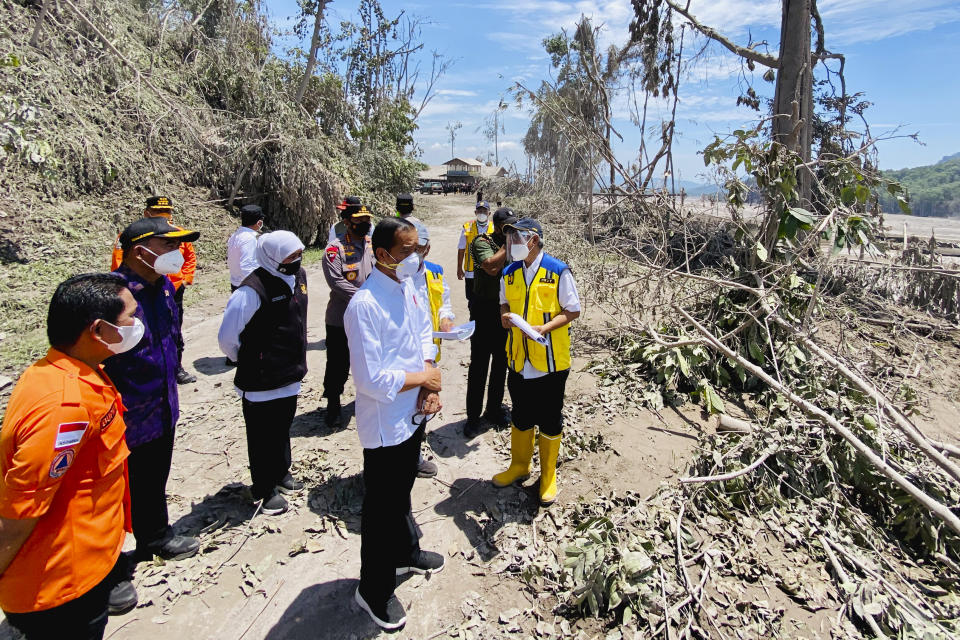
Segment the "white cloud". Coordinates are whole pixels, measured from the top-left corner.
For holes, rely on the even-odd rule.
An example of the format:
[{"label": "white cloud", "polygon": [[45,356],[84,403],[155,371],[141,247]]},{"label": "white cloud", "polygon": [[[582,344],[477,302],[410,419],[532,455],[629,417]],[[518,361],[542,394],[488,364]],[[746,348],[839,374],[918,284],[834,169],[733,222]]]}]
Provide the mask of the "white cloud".
[{"label": "white cloud", "polygon": [[476,96],[478,92],[471,90],[442,89],[436,92],[436,95],[441,96],[452,96],[467,97]]}]

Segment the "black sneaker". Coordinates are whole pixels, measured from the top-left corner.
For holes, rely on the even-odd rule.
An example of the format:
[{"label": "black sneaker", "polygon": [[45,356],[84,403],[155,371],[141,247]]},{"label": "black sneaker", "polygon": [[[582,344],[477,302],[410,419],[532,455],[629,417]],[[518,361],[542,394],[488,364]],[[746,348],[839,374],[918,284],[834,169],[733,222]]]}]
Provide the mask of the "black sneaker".
[{"label": "black sneaker", "polygon": [[327,407],[325,413],[325,423],[328,428],[339,428],[341,425],[341,406],[339,396],[328,398]]},{"label": "black sneaker", "polygon": [[289,494],[295,493],[303,489],[304,486],[302,482],[297,481],[289,472],[279,483],[276,488],[280,493]]},{"label": "black sneaker", "polygon": [[420,574],[433,573],[439,573],[443,568],[445,563],[443,555],[435,552],[419,550],[417,559],[409,564],[409,566],[397,567],[396,572],[396,576],[401,576],[411,572]]},{"label": "black sneaker", "polygon": [[191,557],[197,553],[199,549],[199,542],[195,537],[175,535],[164,542],[151,549],[152,554],[160,557],[166,560],[181,560]]},{"label": "black sneaker", "polygon": [[482,433],[486,430],[482,421],[473,417],[472,419],[468,419],[464,427],[464,434],[466,438],[471,439]]},{"label": "black sneaker", "polygon": [[388,630],[396,630],[400,629],[405,625],[406,619],[404,608],[395,595],[392,594],[384,606],[375,608],[371,607],[362,596],[358,586],[355,596],[355,600],[362,610],[364,610],[379,627]]},{"label": "black sneaker", "polygon": [[121,615],[127,613],[137,606],[138,598],[137,593],[130,579],[120,582],[111,589],[108,600],[108,615]]},{"label": "black sneaker", "polygon": [[431,478],[436,476],[438,472],[438,467],[434,462],[423,459],[418,463],[417,477],[424,478]]},{"label": "black sneaker", "polygon": [[285,513],[288,508],[288,504],[285,498],[278,493],[275,492],[274,494],[264,499],[262,504],[261,511],[264,515],[279,515]]},{"label": "black sneaker", "polygon": [[225,366],[230,367],[234,367],[239,366],[237,362],[230,359],[231,358],[226,358],[225,361]]},{"label": "black sneaker", "polygon": [[181,366],[176,373],[176,377],[177,383],[181,385],[193,383],[197,382],[197,378],[188,372]]},{"label": "black sneaker", "polygon": [[501,409],[492,411],[489,410],[484,413],[482,418],[498,429],[505,429],[509,424],[509,420],[505,412]]}]

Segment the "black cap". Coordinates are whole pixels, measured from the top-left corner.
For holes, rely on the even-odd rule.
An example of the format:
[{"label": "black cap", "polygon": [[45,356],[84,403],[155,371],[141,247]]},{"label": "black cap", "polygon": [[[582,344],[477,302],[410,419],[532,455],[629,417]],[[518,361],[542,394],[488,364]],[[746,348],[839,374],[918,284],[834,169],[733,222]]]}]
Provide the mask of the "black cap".
[{"label": "black cap", "polygon": [[502,225],[511,224],[517,221],[514,211],[508,207],[501,207],[494,212],[492,220],[495,225]]},{"label": "black cap", "polygon": [[413,198],[411,194],[407,193],[402,193],[397,195],[396,202],[398,206],[402,204],[408,204],[413,205]]},{"label": "black cap", "polygon": [[248,204],[240,208],[241,220],[241,224],[244,226],[250,226],[264,219],[264,215],[261,206],[254,204]]},{"label": "black cap", "polygon": [[514,222],[506,224],[504,228],[514,229],[520,231],[533,231],[542,239],[544,235],[541,224],[536,220],[532,218],[524,218]]},{"label": "black cap", "polygon": [[168,197],[162,196],[151,196],[146,199],[146,210],[156,210],[167,211],[172,210],[172,202]]},{"label": "black cap", "polygon": [[359,210],[362,205],[361,199],[357,196],[349,196],[349,195],[344,198],[343,202],[339,203],[336,208],[341,211],[341,216],[346,217],[355,213]]},{"label": "black cap", "polygon": [[120,235],[120,242],[122,250],[127,250],[132,246],[153,237],[168,238],[174,238],[186,242],[195,241],[201,233],[180,228],[172,225],[165,218],[142,218],[127,226]]}]

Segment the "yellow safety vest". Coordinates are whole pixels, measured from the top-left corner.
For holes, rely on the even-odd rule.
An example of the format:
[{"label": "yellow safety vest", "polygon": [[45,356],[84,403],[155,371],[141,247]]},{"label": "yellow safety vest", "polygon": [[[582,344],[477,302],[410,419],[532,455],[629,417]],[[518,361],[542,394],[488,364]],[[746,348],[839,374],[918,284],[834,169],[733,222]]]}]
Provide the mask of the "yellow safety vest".
[{"label": "yellow safety vest", "polygon": [[[511,312],[521,316],[530,324],[536,326],[545,324],[562,311],[558,296],[560,274],[569,267],[564,263],[548,254],[544,254],[539,268],[529,288],[526,284],[522,267],[523,263],[519,261],[508,265],[503,272],[505,296]],[[539,371],[552,372],[570,369],[570,350],[569,324],[546,334],[546,347],[528,338],[517,327],[510,327],[506,347],[509,368],[521,373],[527,360]]]},{"label": "yellow safety vest", "polygon": [[[471,252],[471,245],[473,241],[480,233],[478,229],[478,222],[476,220],[462,224],[466,241],[466,249],[463,261],[463,269],[467,272],[474,272],[474,264]],[[494,229],[492,221],[488,221],[487,226],[484,232],[488,234],[492,233]]]},{"label": "yellow safety vest", "polygon": [[[430,262],[425,262],[425,271],[433,331],[439,331],[439,311],[442,305],[444,287],[443,278],[443,270],[440,265]],[[439,362],[441,357],[441,340],[434,337],[434,341],[437,346],[437,351],[436,362]]]}]

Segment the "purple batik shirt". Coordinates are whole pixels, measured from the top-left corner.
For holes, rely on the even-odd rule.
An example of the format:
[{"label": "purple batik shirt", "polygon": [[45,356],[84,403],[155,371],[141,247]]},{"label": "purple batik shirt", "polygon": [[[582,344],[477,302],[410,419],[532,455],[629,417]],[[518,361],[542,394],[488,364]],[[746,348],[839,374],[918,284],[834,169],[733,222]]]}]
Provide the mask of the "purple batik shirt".
[{"label": "purple batik shirt", "polygon": [[179,416],[179,405],[176,375],[178,370],[179,312],[174,298],[175,290],[167,277],[160,277],[156,283],[148,283],[124,264],[114,272],[126,279],[128,288],[139,305],[136,315],[145,326],[144,336],[137,346],[125,353],[112,356],[104,362],[104,367],[122,395],[127,445],[132,448],[145,444],[173,431]]}]

